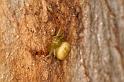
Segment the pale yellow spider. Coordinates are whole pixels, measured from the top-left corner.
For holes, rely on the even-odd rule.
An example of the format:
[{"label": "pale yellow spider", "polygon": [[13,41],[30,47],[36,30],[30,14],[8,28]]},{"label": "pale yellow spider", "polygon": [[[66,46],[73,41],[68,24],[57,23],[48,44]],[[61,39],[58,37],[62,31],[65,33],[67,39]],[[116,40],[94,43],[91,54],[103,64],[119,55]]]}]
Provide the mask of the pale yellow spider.
[{"label": "pale yellow spider", "polygon": [[71,49],[71,47],[69,43],[65,41],[64,40],[62,33],[60,31],[62,30],[59,29],[58,33],[53,37],[52,42],[50,48],[51,46],[50,50],[49,55],[54,54],[55,57],[60,60],[64,60],[67,56],[69,53]]}]

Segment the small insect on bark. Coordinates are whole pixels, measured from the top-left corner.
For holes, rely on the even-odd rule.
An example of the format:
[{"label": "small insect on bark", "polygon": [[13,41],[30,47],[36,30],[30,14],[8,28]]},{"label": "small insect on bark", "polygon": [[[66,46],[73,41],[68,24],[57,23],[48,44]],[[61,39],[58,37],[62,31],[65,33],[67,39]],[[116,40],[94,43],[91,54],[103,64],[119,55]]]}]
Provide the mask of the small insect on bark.
[{"label": "small insect on bark", "polygon": [[51,46],[50,50],[49,55],[54,54],[54,55],[57,59],[62,60],[66,59],[66,58],[70,52],[71,50],[71,45],[66,41],[64,41],[64,39],[60,31],[62,30],[59,29],[58,33],[53,37],[52,42],[50,48]]}]

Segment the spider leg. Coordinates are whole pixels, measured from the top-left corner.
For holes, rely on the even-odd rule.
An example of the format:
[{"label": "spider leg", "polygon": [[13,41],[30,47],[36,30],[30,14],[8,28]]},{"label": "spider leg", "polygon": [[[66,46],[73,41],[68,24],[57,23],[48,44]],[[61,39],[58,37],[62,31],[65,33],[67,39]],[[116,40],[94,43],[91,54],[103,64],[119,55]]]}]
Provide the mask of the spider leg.
[{"label": "spider leg", "polygon": [[52,56],[53,50],[51,50],[47,56],[44,58],[50,58],[48,57]]},{"label": "spider leg", "polygon": [[54,58],[56,55],[56,49],[54,49],[53,54],[54,52]]},{"label": "spider leg", "polygon": [[61,28],[60,27],[56,35],[57,36],[59,36],[61,32]]}]

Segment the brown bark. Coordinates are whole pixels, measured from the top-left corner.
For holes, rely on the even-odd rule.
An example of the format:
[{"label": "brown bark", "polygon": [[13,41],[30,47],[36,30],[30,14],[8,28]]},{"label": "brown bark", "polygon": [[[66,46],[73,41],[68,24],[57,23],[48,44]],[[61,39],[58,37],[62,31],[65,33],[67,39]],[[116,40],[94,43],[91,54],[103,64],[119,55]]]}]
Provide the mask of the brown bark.
[{"label": "brown bark", "polygon": [[[0,0],[0,82],[124,82],[124,22],[124,0]],[[64,61],[60,61],[52,55],[48,58],[45,57],[49,54],[49,49],[53,35],[61,28],[64,35],[64,39],[71,44],[71,51],[68,57]]]}]

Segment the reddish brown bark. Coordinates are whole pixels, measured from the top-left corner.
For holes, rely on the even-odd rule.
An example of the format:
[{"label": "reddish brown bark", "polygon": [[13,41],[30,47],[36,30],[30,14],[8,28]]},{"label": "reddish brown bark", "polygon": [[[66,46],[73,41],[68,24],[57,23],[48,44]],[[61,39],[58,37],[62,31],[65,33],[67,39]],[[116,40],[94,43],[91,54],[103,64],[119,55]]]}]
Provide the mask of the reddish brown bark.
[{"label": "reddish brown bark", "polygon": [[[59,82],[124,82],[124,37],[123,39],[124,31],[124,4],[123,0],[64,0],[24,0],[26,1],[20,0],[1,0],[0,7],[0,82]],[[64,34],[64,39],[71,44],[71,51],[68,57],[64,61],[60,61],[52,55],[48,58],[45,57],[49,54],[49,49],[53,35],[53,34],[58,32],[60,28]]]}]

